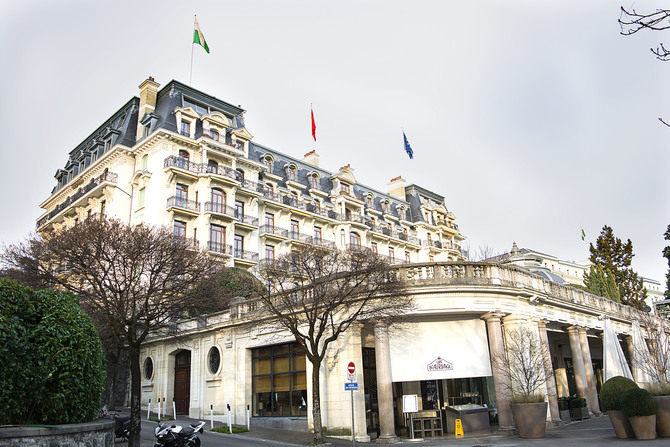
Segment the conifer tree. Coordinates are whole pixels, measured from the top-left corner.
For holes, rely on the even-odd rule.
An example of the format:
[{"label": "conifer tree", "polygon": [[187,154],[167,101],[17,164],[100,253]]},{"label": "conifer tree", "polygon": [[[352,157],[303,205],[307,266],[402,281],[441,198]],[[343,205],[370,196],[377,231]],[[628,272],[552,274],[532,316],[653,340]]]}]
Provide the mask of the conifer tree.
[{"label": "conifer tree", "polygon": [[599,266],[591,266],[590,272],[585,275],[584,279],[584,283],[590,292],[596,295],[604,297],[619,303],[621,302],[620,295],[615,279],[611,272],[603,270],[603,268]]},{"label": "conifer tree", "polygon": [[625,243],[619,238],[615,237],[612,228],[605,225],[597,239],[595,246],[590,243],[590,260],[595,266],[599,266],[606,272],[610,272],[613,276],[620,294],[621,302],[639,309],[645,309],[644,299],[648,296],[643,285],[643,281],[639,276],[632,268],[633,248],[632,243],[629,238]]}]

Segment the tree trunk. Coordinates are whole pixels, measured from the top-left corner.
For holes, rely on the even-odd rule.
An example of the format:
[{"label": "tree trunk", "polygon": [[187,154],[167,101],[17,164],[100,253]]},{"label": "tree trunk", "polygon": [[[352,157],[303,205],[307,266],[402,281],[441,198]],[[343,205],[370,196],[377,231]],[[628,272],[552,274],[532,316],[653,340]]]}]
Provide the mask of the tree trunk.
[{"label": "tree trunk", "polygon": [[140,447],[141,413],[141,380],[140,357],[139,349],[132,347],[129,350],[131,377],[131,391],[130,420],[130,436],[128,446],[131,447]]},{"label": "tree trunk", "polygon": [[108,362],[108,377],[107,375],[108,385],[107,389],[108,395],[108,411],[116,411],[116,390],[117,372],[119,364],[119,355],[112,354],[107,356]]},{"label": "tree trunk", "polygon": [[310,361],[312,364],[312,408],[314,432],[314,437],[313,444],[316,445],[323,444],[323,434],[320,403],[320,367],[321,361],[317,358],[311,358]]}]

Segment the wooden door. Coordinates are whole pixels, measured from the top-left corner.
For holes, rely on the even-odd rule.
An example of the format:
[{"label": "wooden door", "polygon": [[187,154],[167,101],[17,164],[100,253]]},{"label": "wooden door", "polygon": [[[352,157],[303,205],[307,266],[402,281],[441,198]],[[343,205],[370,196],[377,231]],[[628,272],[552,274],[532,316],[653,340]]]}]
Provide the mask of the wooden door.
[{"label": "wooden door", "polygon": [[174,395],[176,411],[177,414],[189,414],[190,398],[190,375],[191,351],[182,351],[176,355],[175,362],[175,374]]}]

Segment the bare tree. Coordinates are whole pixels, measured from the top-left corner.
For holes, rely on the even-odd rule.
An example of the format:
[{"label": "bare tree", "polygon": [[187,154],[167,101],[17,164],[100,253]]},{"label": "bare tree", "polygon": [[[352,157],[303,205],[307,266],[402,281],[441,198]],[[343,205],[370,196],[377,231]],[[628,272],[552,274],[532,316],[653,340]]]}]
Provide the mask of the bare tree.
[{"label": "bare tree", "polygon": [[139,446],[141,389],[140,348],[147,336],[167,328],[179,318],[203,308],[209,310],[214,305],[201,294],[195,299],[193,291],[202,279],[212,271],[213,261],[206,253],[198,250],[191,241],[175,237],[170,229],[145,225],[132,228],[118,220],[101,218],[87,220],[67,230],[29,238],[26,242],[6,248],[1,259],[12,269],[34,279],[30,282],[61,287],[77,294],[85,308],[102,321],[117,345],[127,347],[130,360],[131,382],[131,434],[128,446]]},{"label": "bare tree", "polygon": [[314,444],[323,444],[323,434],[321,416],[319,371],[330,344],[355,323],[384,319],[394,319],[403,315],[412,308],[412,300],[405,295],[406,287],[396,270],[375,253],[364,249],[332,250],[311,246],[302,246],[291,253],[264,264],[260,270],[260,274],[266,285],[266,290],[259,298],[258,315],[267,318],[266,323],[276,325],[289,331],[306,352],[306,356],[312,366],[312,411],[314,426]]},{"label": "bare tree", "polygon": [[505,327],[505,358],[492,357],[493,368],[507,368],[510,380],[508,391],[511,397],[511,401],[519,403],[540,402],[544,400],[543,390],[547,380],[545,359],[547,347],[541,343],[538,331],[523,325],[517,326]]},{"label": "bare tree", "polygon": [[638,317],[642,336],[646,343],[646,346],[635,346],[634,349],[638,363],[636,366],[648,375],[653,384],[667,387],[670,380],[670,341],[660,320],[649,314],[640,313]]},{"label": "bare tree", "polygon": [[[642,14],[637,13],[632,7],[628,10],[621,6],[621,12],[619,22],[621,29],[621,34],[626,36],[634,34],[643,29],[656,30],[665,30],[670,28],[670,10],[666,9],[658,9],[652,13]],[[666,49],[661,42],[658,47],[649,49],[660,61],[670,61],[670,51]],[[659,121],[665,125],[670,126],[664,119],[659,117]]]}]

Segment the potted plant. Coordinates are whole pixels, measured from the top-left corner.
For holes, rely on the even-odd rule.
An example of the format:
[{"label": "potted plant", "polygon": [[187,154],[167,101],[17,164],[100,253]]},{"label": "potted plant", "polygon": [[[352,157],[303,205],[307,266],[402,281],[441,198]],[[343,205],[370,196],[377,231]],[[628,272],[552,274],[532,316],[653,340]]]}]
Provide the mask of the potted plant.
[{"label": "potted plant", "polygon": [[624,392],[632,388],[639,388],[637,384],[632,380],[622,376],[616,376],[607,380],[601,388],[600,397],[603,411],[607,412],[609,418],[618,439],[623,439],[634,438],[635,435],[628,418],[621,409],[620,403],[620,399]]},{"label": "potted plant", "polygon": [[560,400],[559,399],[558,404],[560,415],[560,419],[565,423],[569,423],[571,419],[569,407],[569,404],[567,400]]},{"label": "potted plant", "polygon": [[506,367],[509,373],[510,383],[510,407],[519,438],[541,438],[545,436],[548,404],[545,399],[543,392],[546,381],[546,373],[544,359],[549,357],[546,351],[547,347],[540,342],[538,330],[521,325],[505,329],[506,359],[494,359],[497,367]]},{"label": "potted plant", "polygon": [[646,387],[649,392],[654,396],[658,406],[658,410],[656,416],[656,430],[659,437],[670,437],[670,383],[664,382],[666,383],[658,383],[652,384]]},{"label": "potted plant", "polygon": [[634,432],[637,439],[642,440],[650,440],[656,438],[656,415],[658,408],[656,401],[650,392],[641,388],[632,388],[623,393],[620,400],[621,408],[628,417]]},{"label": "potted plant", "polygon": [[582,398],[576,398],[570,400],[569,405],[573,419],[578,420],[589,419],[589,413],[586,400]]}]

